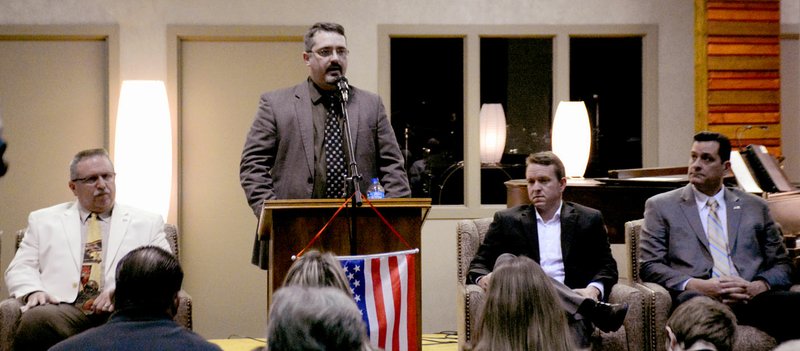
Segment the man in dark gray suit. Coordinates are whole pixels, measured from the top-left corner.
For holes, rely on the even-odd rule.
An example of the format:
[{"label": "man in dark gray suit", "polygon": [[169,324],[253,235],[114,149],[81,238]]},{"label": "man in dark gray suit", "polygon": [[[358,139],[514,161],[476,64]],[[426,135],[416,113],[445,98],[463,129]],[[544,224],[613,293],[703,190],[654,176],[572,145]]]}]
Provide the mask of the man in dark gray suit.
[{"label": "man in dark gray suit", "polygon": [[673,308],[697,295],[707,295],[731,306],[740,323],[754,326],[781,340],[800,338],[800,329],[779,321],[773,314],[787,312],[790,316],[800,311],[800,293],[786,291],[792,285],[792,267],[779,227],[774,221],[764,200],[751,194],[723,186],[723,177],[730,168],[731,143],[722,133],[700,132],[694,136],[688,172],[690,184],[683,188],[654,196],[646,201],[640,248],[641,267],[640,274],[642,280],[657,283],[668,289],[673,297]]},{"label": "man in dark gray suit", "polygon": [[[355,160],[349,160],[340,91],[337,85],[346,74],[348,50],[343,26],[333,23],[316,23],[309,28],[304,38],[305,50],[302,55],[309,72],[307,80],[295,86],[265,93],[261,97],[257,114],[246,139],[240,163],[240,181],[248,201],[256,216],[260,215],[264,199],[345,198],[351,194],[346,179],[351,161],[356,161],[361,177],[359,186],[364,194],[374,178],[378,178],[385,191],[385,197],[409,197],[411,193],[404,165],[404,161],[380,97],[373,93],[350,86],[346,103]],[[256,242],[253,260],[254,264],[266,257],[259,247],[266,249],[265,242]]]}]

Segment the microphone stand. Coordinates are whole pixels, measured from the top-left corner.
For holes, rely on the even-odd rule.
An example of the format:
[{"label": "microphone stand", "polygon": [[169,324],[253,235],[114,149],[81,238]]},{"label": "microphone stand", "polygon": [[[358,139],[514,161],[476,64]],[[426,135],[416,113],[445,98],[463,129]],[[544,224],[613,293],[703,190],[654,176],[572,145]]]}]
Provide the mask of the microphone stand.
[{"label": "microphone stand", "polygon": [[360,181],[362,177],[359,171],[355,156],[352,140],[348,112],[346,106],[349,100],[350,89],[346,77],[341,77],[337,84],[339,93],[340,108],[345,122],[344,128],[349,162],[348,177],[345,179],[348,184],[348,190],[353,189],[354,198],[351,205],[350,212],[350,234],[349,238],[350,244],[350,255],[357,255],[357,217],[356,208],[361,207],[363,203],[361,196]]}]

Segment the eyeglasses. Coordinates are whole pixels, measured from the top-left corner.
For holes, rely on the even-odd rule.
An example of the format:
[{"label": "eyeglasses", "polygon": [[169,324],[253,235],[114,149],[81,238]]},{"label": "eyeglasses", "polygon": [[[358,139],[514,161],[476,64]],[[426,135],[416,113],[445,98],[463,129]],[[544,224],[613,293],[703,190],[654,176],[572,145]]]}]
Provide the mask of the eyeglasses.
[{"label": "eyeglasses", "polygon": [[88,177],[71,179],[74,182],[79,182],[86,185],[95,185],[98,181],[98,180],[102,178],[104,182],[109,182],[113,181],[115,177],[115,173],[100,173],[102,174],[93,175]]},{"label": "eyeglasses", "polygon": [[309,52],[313,52],[319,56],[323,58],[326,58],[332,56],[335,52],[338,57],[342,58],[346,58],[349,52],[348,48],[339,47],[334,49],[332,48],[322,48],[315,51],[307,51]]}]

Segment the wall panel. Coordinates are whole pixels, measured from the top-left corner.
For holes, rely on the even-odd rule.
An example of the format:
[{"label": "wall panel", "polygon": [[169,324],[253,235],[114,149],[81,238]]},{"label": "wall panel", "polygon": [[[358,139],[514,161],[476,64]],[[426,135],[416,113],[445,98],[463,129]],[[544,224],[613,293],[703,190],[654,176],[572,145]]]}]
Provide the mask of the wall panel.
[{"label": "wall panel", "polygon": [[[4,158],[10,163],[10,169],[0,182],[0,230],[5,233],[2,238],[2,270],[6,268],[14,254],[14,235],[16,231],[27,226],[27,216],[31,211],[75,199],[68,186],[69,175],[68,166],[74,154],[82,149],[108,146],[108,117],[109,47],[108,36],[90,34],[96,30],[86,29],[83,35],[53,35],[66,30],[62,28],[39,27],[33,30],[29,27],[12,27],[0,27],[0,111],[4,124],[4,137],[9,145]],[[0,296],[7,296],[7,289],[1,288]]]}]

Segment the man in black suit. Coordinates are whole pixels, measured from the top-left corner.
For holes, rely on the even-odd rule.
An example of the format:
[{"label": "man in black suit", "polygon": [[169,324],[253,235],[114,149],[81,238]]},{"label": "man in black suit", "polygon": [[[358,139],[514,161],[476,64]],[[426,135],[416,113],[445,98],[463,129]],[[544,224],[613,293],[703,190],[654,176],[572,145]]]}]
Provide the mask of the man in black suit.
[{"label": "man in black suit", "polygon": [[504,255],[524,255],[536,261],[549,276],[560,297],[579,345],[588,346],[588,340],[595,326],[606,332],[617,330],[621,325],[627,312],[627,305],[613,305],[604,303],[618,278],[616,262],[612,255],[601,213],[597,210],[573,203],[562,201],[562,194],[566,186],[565,170],[562,162],[554,153],[547,151],[528,156],[526,172],[527,187],[531,205],[524,205],[497,212],[482,244],[470,265],[467,282],[477,284],[486,289],[491,282],[492,271],[498,259],[502,260]]}]

